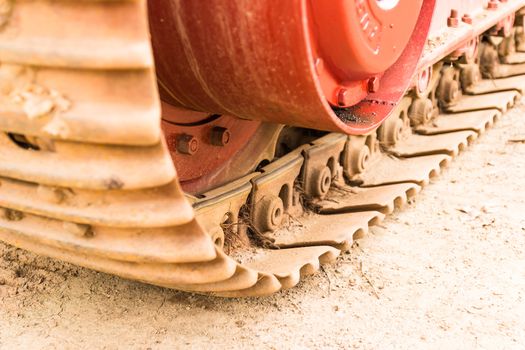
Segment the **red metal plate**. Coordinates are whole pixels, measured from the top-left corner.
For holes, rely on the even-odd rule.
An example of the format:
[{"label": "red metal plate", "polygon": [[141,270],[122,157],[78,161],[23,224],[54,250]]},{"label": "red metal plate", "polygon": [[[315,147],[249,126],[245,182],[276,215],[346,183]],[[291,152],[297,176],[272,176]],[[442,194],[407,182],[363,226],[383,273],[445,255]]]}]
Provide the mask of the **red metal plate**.
[{"label": "red metal plate", "polygon": [[[222,168],[251,138],[259,126],[261,122],[240,119],[229,116],[211,115],[200,113],[184,113],[164,103],[162,126],[172,158],[176,167],[179,178],[184,189],[189,192],[198,192],[199,188],[198,180],[205,176],[209,177]],[[177,123],[175,115],[181,117],[181,122]]]}]

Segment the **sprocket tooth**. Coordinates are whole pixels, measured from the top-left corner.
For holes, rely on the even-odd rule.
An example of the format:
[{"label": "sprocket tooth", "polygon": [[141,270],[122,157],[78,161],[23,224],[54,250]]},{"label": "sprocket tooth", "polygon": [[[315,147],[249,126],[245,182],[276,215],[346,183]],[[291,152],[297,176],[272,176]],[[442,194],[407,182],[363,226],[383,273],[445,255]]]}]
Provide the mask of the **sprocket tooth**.
[{"label": "sprocket tooth", "polygon": [[516,91],[506,91],[502,92],[492,93],[483,95],[465,96],[455,104],[447,107],[445,112],[453,113],[457,113],[490,109],[497,109],[504,113],[516,103],[520,96],[520,94]]},{"label": "sprocket tooth", "polygon": [[451,157],[447,155],[433,155],[410,158],[398,158],[384,154],[375,161],[375,163],[359,175],[359,182],[362,187],[371,187],[409,182],[418,184],[420,186],[426,186],[431,178],[436,177],[441,172],[441,168],[447,166],[451,160]]},{"label": "sprocket tooth", "polygon": [[282,289],[282,286],[278,279],[273,275],[269,274],[260,274],[258,278],[257,283],[253,286],[249,288],[234,291],[224,292],[214,292],[210,294],[214,295],[228,298],[245,297],[258,297],[269,296],[278,292]]},{"label": "sprocket tooth", "polygon": [[412,183],[402,183],[398,184],[384,186],[363,188],[344,186],[342,193],[340,190],[332,191],[329,196],[330,200],[319,202],[320,214],[330,214],[360,212],[375,211],[380,212],[385,215],[392,213],[395,209],[399,209],[416,196],[420,192],[421,187]]},{"label": "sprocket tooth", "polygon": [[184,196],[179,184],[175,181],[163,187],[133,191],[93,191],[47,186],[4,178],[0,178],[0,206],[11,209],[51,218],[83,224],[113,227],[122,227],[147,228],[176,226],[188,223],[195,217],[194,211]]},{"label": "sprocket tooth", "polygon": [[175,179],[175,170],[164,142],[152,147],[100,146],[88,144],[61,142],[57,141],[51,144],[51,150],[41,149],[37,151],[20,147],[5,134],[0,134],[0,175],[21,180],[40,183],[51,186],[68,187],[99,190],[130,189],[148,188],[167,184]]},{"label": "sprocket tooth", "polygon": [[153,67],[148,31],[146,4],[145,0],[134,1],[10,1],[11,14],[0,34],[0,61],[13,62],[35,66],[57,66],[71,68],[126,69],[149,68]]},{"label": "sprocket tooth", "polygon": [[[291,273],[281,277],[279,275],[275,275],[278,279],[281,285],[281,290],[289,289],[295,286],[300,282],[301,278],[301,271],[295,271]],[[308,263],[303,266],[301,270],[306,271],[305,275],[310,275],[314,273],[320,268],[319,262],[315,263],[311,262],[313,263]]]},{"label": "sprocket tooth", "polygon": [[[234,275],[223,281],[205,284],[183,285],[176,286],[176,288],[182,290],[190,292],[210,293],[211,292],[229,292],[248,289],[254,286],[258,282],[259,276],[259,272],[238,264]],[[167,286],[172,288],[175,286]]]},{"label": "sprocket tooth", "polygon": [[494,125],[498,121],[501,116],[501,112],[496,109],[487,109],[487,110],[450,114],[441,114],[433,120],[431,125],[421,125],[416,128],[416,132],[423,135],[434,135],[465,130],[472,130],[479,134],[483,134],[486,130]]},{"label": "sprocket tooth", "polygon": [[327,263],[335,260],[340,253],[337,249],[327,246],[314,246],[306,247],[261,251],[250,261],[245,263],[245,265],[258,271],[263,274],[270,274],[274,276],[279,280],[282,289],[287,289],[296,285],[302,276],[312,274],[318,270],[321,263]]},{"label": "sprocket tooth", "polygon": [[460,131],[449,133],[429,136],[413,134],[395,144],[394,146],[389,148],[388,151],[399,157],[413,157],[436,154],[446,154],[453,157],[457,156],[459,152],[465,149],[477,138],[477,134],[473,131]]},{"label": "sprocket tooth", "polygon": [[[282,248],[302,247],[311,246],[332,246],[344,251],[349,249],[353,243],[354,239],[362,236],[368,232],[368,226],[377,224],[384,219],[384,215],[378,212],[373,211],[365,212],[327,215],[313,215],[302,217],[298,226],[292,225],[289,229],[285,228],[274,233],[270,236],[275,239],[275,245]],[[284,252],[289,249],[283,249]]]},{"label": "sprocket tooth", "polygon": [[247,266],[256,270],[260,271],[260,277],[257,283],[252,287],[247,289],[223,293],[214,293],[217,295],[228,297],[264,296],[272,294],[281,290],[293,287],[299,282],[301,276],[311,274],[319,269],[320,264],[325,264],[334,261],[340,253],[337,249],[331,247],[319,246],[307,247],[274,250],[268,250],[262,251],[251,261],[246,263]]},{"label": "sprocket tooth", "polygon": [[505,91],[514,90],[518,91],[522,96],[525,92],[525,80],[523,76],[516,76],[512,77],[497,79],[484,79],[475,84],[465,89],[465,93],[469,95],[482,95],[496,92],[500,92]]},{"label": "sprocket tooth", "polygon": [[[276,145],[282,135],[275,129],[263,150],[254,146],[260,154],[251,161],[258,171],[244,176],[250,170],[237,171],[242,178],[193,197],[182,194],[170,153],[175,154],[177,135],[166,128],[166,142],[161,131],[161,108],[150,41],[146,0],[20,1],[7,0],[1,5],[0,48],[0,239],[18,247],[100,271],[161,286],[227,297],[268,295],[296,285],[303,276],[317,272],[322,264],[332,261],[344,250],[387,214],[406,203],[464,147],[516,102],[525,89],[521,74],[525,74],[525,55],[517,52],[502,59],[515,64],[500,64],[494,47],[490,45],[488,53],[493,55],[495,76],[508,78],[482,81],[465,89],[470,95],[455,102],[458,91],[448,103],[440,94],[429,96],[443,72],[441,63],[434,65],[435,75],[427,88],[406,95],[398,105],[398,113],[375,132],[361,137],[331,133],[311,141],[320,134],[311,133],[305,145],[275,160]],[[265,195],[272,196],[270,204],[277,202],[276,210],[303,226],[279,230],[280,220],[266,233],[277,249],[250,248],[246,257],[238,250],[231,258],[223,252],[225,233],[238,235],[242,244],[250,244],[259,232],[253,224],[258,202]],[[457,43],[472,39],[471,27],[449,28],[453,35],[437,46],[429,40],[427,52],[419,63],[431,65],[454,50]],[[437,112],[437,95],[441,107],[454,114],[439,116],[431,126],[419,125],[416,133],[403,139],[410,131],[409,106],[415,98],[427,104],[414,109],[413,124],[426,123]],[[366,115],[391,109],[396,104],[388,99],[376,99],[371,93],[361,114]],[[467,57],[468,64],[462,83],[468,85],[477,82],[479,70]],[[235,171],[225,168],[210,183],[225,183]],[[362,187],[346,186],[341,179],[341,162],[347,175]],[[491,12],[480,27],[491,28],[499,12]],[[293,216],[309,209],[324,215],[308,214],[298,219]],[[303,209],[298,189],[301,185],[307,204]],[[509,11],[520,4],[505,4],[499,8]],[[272,162],[263,168],[261,161],[267,158]]]}]

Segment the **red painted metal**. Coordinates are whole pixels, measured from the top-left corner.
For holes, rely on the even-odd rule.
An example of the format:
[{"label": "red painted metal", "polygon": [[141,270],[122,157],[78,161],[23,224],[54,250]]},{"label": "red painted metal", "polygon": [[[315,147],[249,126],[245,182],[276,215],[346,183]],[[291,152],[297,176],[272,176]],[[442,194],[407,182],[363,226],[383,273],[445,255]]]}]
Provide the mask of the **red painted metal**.
[{"label": "red painted metal", "polygon": [[[520,6],[518,1],[492,1],[466,0],[439,2],[432,0],[289,0],[285,1],[170,0],[163,2],[149,1],[152,35],[163,106],[163,127],[168,138],[171,152],[186,190],[190,191],[209,181],[253,136],[262,121],[357,134],[369,132],[388,116],[412,80],[419,90],[424,90],[431,78],[432,64],[448,55],[452,59],[463,57],[470,61],[476,57],[477,41],[471,39],[491,28],[500,35],[508,35],[514,19],[513,13]],[[213,141],[212,137],[223,139]]]},{"label": "red painted metal", "polygon": [[[333,0],[327,1],[293,0],[282,1],[170,0],[162,2],[149,1],[152,35],[162,99],[171,105],[211,114],[226,114],[248,119],[356,134],[366,133],[378,126],[393,109],[410,83],[430,25],[435,0],[424,0],[418,17],[420,0],[401,0],[389,11],[380,7],[397,1],[357,0],[351,1]],[[382,34],[377,38],[374,23]],[[331,105],[353,106],[333,109]],[[416,22],[418,30],[409,35]],[[409,45],[400,53],[408,38]]]},{"label": "red painted metal", "polygon": [[[309,42],[312,48],[316,69],[323,92],[326,98],[331,105],[339,107],[350,107],[360,102],[371,91],[368,87],[371,81],[379,81],[379,76],[395,63],[407,45],[417,20],[421,6],[423,0],[409,1],[370,0],[366,1],[320,1],[310,0],[309,16],[310,22]],[[347,98],[342,101],[339,97],[341,91],[352,91],[351,98]]]},{"label": "red painted metal", "polygon": [[[523,5],[521,1],[512,0],[506,1],[496,1],[492,3],[497,5],[489,5],[491,2],[487,0],[462,0],[458,1],[440,1],[436,4],[433,15],[431,27],[428,36],[428,42],[418,65],[420,69],[424,69],[442,59],[451,52],[456,52],[452,55],[457,55],[462,52],[471,52],[476,49],[477,45],[475,38],[490,29],[500,25],[500,29],[505,27],[505,23],[511,22],[515,12],[519,10]],[[462,23],[456,28],[447,27],[447,22],[452,10],[457,11],[458,16],[462,18]]]},{"label": "red painted metal", "polygon": [[[226,165],[231,158],[248,142],[260,125],[258,121],[245,120],[225,115],[216,115],[180,110],[163,102],[163,116],[162,127],[167,141],[171,156],[177,168],[178,177],[185,191],[191,193],[198,192],[201,186],[200,179],[204,177],[209,177]],[[218,140],[218,134],[222,130],[222,137]]]},{"label": "red painted metal", "polygon": [[[260,125],[260,121],[245,120],[225,115],[213,115],[175,107],[166,102],[162,102],[162,128],[168,144],[170,154],[177,168],[180,183],[187,193],[197,193],[208,185],[215,173],[227,165],[229,160],[243,147],[248,143]],[[184,138],[189,139],[191,136],[195,149],[189,152],[180,147]],[[215,132],[217,128],[226,130],[228,136],[227,140],[223,135],[221,142],[214,140],[217,136]]]}]

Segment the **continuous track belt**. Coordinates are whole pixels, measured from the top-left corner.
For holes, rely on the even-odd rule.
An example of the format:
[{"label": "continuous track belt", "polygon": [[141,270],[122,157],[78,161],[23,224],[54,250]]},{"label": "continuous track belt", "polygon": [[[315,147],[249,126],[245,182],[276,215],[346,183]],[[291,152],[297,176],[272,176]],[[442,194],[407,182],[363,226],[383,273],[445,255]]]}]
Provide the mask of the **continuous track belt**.
[{"label": "continuous track belt", "polygon": [[[314,273],[324,263],[332,261],[373,225],[409,201],[462,150],[497,121],[521,96],[524,77],[481,81],[465,90],[469,95],[446,107],[431,123],[411,126],[408,116],[415,96],[407,95],[391,118],[375,133],[365,136],[326,135],[283,156],[258,171],[195,198],[186,197],[181,189],[165,143],[161,138],[159,104],[149,42],[145,1],[22,1],[14,1],[0,35],[0,138],[0,238],[13,245],[83,266],[156,285],[229,297],[268,295],[297,284],[302,276]],[[269,241],[267,248],[251,247],[228,256],[223,250],[225,233],[242,238],[248,226]],[[277,202],[282,200],[285,223],[278,224],[262,210]],[[252,222],[239,221],[247,209]]]}]

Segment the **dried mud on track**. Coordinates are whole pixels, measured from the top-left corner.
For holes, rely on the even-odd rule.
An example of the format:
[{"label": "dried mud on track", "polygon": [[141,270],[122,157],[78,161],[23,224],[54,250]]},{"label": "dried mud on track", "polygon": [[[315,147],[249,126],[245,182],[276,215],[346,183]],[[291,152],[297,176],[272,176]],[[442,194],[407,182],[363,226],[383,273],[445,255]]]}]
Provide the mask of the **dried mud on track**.
[{"label": "dried mud on track", "polygon": [[512,110],[487,134],[483,136],[417,197],[415,203],[390,217],[334,265],[328,266],[293,289],[268,298],[225,300],[187,294],[129,281],[44,258],[0,244],[0,348],[109,348],[165,349],[182,348],[245,348],[249,346],[284,349],[289,348],[523,348],[525,341],[525,156],[525,129],[525,106],[521,105]]}]

